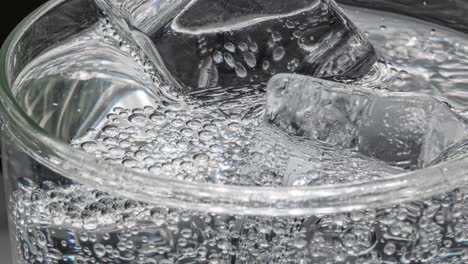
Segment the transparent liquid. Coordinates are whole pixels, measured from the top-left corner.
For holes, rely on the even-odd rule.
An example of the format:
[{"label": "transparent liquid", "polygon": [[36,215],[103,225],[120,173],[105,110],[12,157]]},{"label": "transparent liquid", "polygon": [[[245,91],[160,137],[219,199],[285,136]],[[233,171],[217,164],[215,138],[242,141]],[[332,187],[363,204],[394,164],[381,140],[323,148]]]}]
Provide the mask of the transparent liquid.
[{"label": "transparent liquid", "polygon": [[[211,88],[180,96],[162,82],[155,68],[135,45],[125,40],[107,20],[41,55],[27,67],[17,80],[14,93],[31,118],[48,132],[97,157],[135,169],[178,179],[216,184],[271,186],[299,186],[368,181],[401,173],[402,169],[365,156],[351,149],[334,148],[322,142],[292,136],[278,131],[263,123],[265,85]],[[463,263],[467,261],[467,192],[462,189],[428,199],[392,207],[341,214],[297,217],[265,217],[222,215],[163,208],[117,197],[75,184],[56,185],[49,182],[35,183],[21,178],[17,184],[21,187],[11,196],[10,207],[22,263],[329,263],[419,263]],[[466,116],[468,102],[465,75],[468,71],[467,36],[407,18],[346,8],[349,18],[366,32],[381,59],[367,76],[356,82],[371,88],[382,87],[394,91],[408,91],[429,94],[451,104],[460,116]]]}]

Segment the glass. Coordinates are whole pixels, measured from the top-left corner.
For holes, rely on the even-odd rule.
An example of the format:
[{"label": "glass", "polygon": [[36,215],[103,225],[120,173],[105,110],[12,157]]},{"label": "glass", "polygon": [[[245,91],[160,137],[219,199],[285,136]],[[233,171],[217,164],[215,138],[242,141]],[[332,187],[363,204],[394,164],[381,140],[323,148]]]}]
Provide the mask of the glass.
[{"label": "glass", "polygon": [[[92,0],[53,0],[41,7],[21,23],[9,37],[1,50],[0,103],[2,126],[2,165],[9,210],[13,263],[209,263],[323,263],[344,261],[378,263],[384,261],[388,263],[413,262],[417,259],[425,262],[450,261],[460,263],[468,261],[467,247],[468,243],[468,198],[466,190],[468,164],[466,156],[443,164],[401,174],[394,177],[361,183],[328,185],[311,187],[242,187],[193,183],[160,177],[103,162],[69,146],[68,138],[86,133],[72,124],[72,118],[56,117],[66,122],[57,127],[45,126],[39,122],[48,112],[28,111],[28,106],[16,100],[12,90],[14,82],[22,70],[43,51],[97,23],[104,16]],[[468,10],[468,1],[429,1],[425,4],[400,0],[341,0],[346,4],[410,15],[468,34],[468,22],[465,14]],[[72,98],[77,101],[72,107],[79,107],[88,100],[97,100],[101,95],[82,93]],[[93,119],[95,108],[80,109],[85,117]],[[48,97],[63,98],[63,94],[43,88]],[[47,204],[40,203],[45,196],[49,199]],[[135,184],[121,185],[129,179]],[[45,99],[38,104],[47,104]]]}]

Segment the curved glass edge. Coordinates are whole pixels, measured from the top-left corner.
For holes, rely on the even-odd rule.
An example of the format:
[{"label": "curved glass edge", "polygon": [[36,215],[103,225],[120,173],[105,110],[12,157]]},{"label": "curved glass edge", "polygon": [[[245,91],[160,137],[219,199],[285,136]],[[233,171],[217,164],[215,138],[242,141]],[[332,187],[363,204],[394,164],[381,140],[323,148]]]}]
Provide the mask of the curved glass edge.
[{"label": "curved glass edge", "polygon": [[430,1],[419,1],[397,0],[336,0],[337,3],[350,5],[391,12],[397,12],[401,14],[439,24],[444,22],[444,25],[456,30],[466,33],[468,33],[468,18],[466,14],[468,10],[468,0]]},{"label": "curved glass edge", "polygon": [[8,66],[11,51],[26,28],[32,24],[43,13],[64,0],[55,0],[47,3],[24,20],[13,32],[3,46],[0,55],[0,115],[3,122],[3,129],[24,152],[39,162],[45,164],[52,170],[78,183],[96,187],[103,191],[144,202],[184,209],[244,215],[286,216],[297,215],[334,213],[392,205],[416,199],[421,199],[458,188],[468,183],[468,157],[436,166],[367,183],[309,187],[282,187],[278,188],[213,185],[193,183],[158,177],[148,173],[139,173],[120,166],[101,161],[72,148],[65,143],[48,136],[39,128],[30,122],[29,118],[20,109],[10,92],[10,84]]}]

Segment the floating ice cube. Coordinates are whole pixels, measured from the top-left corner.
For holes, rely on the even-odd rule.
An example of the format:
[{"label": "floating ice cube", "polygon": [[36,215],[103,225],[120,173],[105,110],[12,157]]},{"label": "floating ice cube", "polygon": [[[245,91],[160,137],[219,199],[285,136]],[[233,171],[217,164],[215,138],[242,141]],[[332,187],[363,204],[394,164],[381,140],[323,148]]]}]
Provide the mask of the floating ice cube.
[{"label": "floating ice cube", "polygon": [[463,158],[466,158],[468,155],[468,139],[464,139],[451,147],[442,152],[436,159],[432,161],[430,165],[435,165]]},{"label": "floating ice cube", "polygon": [[104,7],[124,18],[130,25],[147,35],[144,40],[140,34],[131,34],[156,64],[164,64],[164,70],[177,87],[185,91],[190,89],[265,83],[276,73],[294,72],[319,77],[329,77],[333,76],[354,77],[365,74],[376,59],[373,47],[337,6],[334,1],[305,0],[273,1],[269,0],[192,0],[157,1],[143,0],[136,1],[96,0]]},{"label": "floating ice cube", "polygon": [[377,90],[371,90],[295,74],[280,74],[270,80],[267,91],[267,117],[269,121],[292,134],[304,136],[347,148],[356,148],[365,155],[377,158],[391,164],[409,168],[420,167],[426,165],[437,157],[445,150],[465,137],[466,124],[460,117],[453,113],[448,105],[428,95],[409,93],[393,93]]},{"label": "floating ice cube", "polygon": [[267,186],[302,186],[321,185],[341,183],[354,183],[374,180],[402,173],[402,169],[392,167],[381,161],[361,154],[352,150],[333,147],[327,144],[309,139],[291,136],[268,125],[264,125],[259,128],[253,145],[249,150],[248,166],[243,168],[241,173],[248,175],[247,179],[252,179],[254,185]]}]

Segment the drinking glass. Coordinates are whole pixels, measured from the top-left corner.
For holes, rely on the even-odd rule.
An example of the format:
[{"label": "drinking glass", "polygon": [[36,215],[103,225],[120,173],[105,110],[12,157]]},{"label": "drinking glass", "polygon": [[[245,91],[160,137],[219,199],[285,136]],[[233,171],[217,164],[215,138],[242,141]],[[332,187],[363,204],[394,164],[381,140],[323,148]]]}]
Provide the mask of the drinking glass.
[{"label": "drinking glass", "polygon": [[[360,183],[302,187],[290,187],[232,186],[195,183],[160,177],[102,161],[71,147],[68,141],[71,137],[84,134],[81,127],[65,113],[45,125],[39,122],[48,113],[47,98],[64,98],[60,90],[40,89],[45,95],[33,95],[42,98],[37,104],[45,104],[43,111],[30,111],[29,107],[19,103],[14,95],[14,83],[21,71],[43,51],[88,28],[104,16],[92,0],[51,0],[38,9],[17,26],[2,47],[0,61],[0,105],[3,178],[6,192],[13,263],[295,263],[409,263],[413,262],[448,263],[468,263],[468,193],[465,187],[468,182],[468,157],[464,156],[439,165],[407,172],[393,177]],[[341,4],[397,13],[414,17],[468,34],[468,0],[439,1],[371,0],[340,0]],[[89,108],[82,109],[84,119],[95,114],[95,106],[86,106],[86,101],[101,95],[82,93],[72,98]],[[111,102],[101,98],[104,105]]]}]

